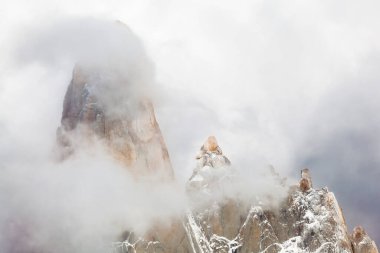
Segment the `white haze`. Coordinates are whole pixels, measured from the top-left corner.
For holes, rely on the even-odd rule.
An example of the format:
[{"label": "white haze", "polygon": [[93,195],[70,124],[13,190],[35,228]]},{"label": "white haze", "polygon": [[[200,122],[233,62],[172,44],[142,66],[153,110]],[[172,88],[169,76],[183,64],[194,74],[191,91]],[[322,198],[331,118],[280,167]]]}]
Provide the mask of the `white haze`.
[{"label": "white haze", "polygon": [[[129,28],[117,22],[91,18],[66,18],[57,19],[47,24],[29,25],[28,31],[13,38],[16,43],[10,52],[12,59],[7,66],[13,66],[12,70],[4,79],[2,106],[10,109],[1,111],[4,126],[1,150],[2,166],[0,181],[2,188],[0,197],[4,207],[0,213],[1,251],[40,252],[107,252],[112,242],[119,239],[123,231],[128,230],[142,235],[158,223],[169,226],[173,218],[181,218],[188,207],[184,183],[186,169],[186,165],[176,164],[177,182],[161,184],[152,178],[136,180],[101,148],[101,142],[74,144],[77,151],[74,156],[61,163],[55,161],[55,131],[58,126],[65,90],[69,83],[74,65],[85,69],[90,75],[89,83],[99,88],[97,96],[108,109],[120,116],[133,112],[132,100],[147,96],[160,103],[163,95],[153,92],[160,88],[155,84],[153,67],[144,50],[142,43]],[[277,204],[287,192],[270,178],[261,174],[265,169],[264,164],[250,163],[250,170],[241,169],[240,176],[235,183],[226,185],[223,193],[211,199],[239,197],[245,200],[259,197],[267,204]],[[174,159],[181,151],[176,149],[168,151]],[[188,154],[193,163],[192,168],[196,166],[193,154]],[[272,200],[265,201],[269,194]]]},{"label": "white haze", "polygon": [[[17,42],[11,53],[13,60],[7,64],[14,69],[1,79],[4,83],[1,96],[2,107],[10,109],[1,111],[2,120],[1,153],[0,199],[2,206],[0,213],[0,252],[107,252],[111,250],[111,243],[119,238],[126,229],[142,235],[158,223],[170,226],[171,219],[182,217],[186,208],[186,199],[183,188],[175,183],[157,184],[157,180],[146,178],[137,182],[120,163],[113,160],[103,148],[101,142],[76,144],[77,152],[66,161],[60,163],[55,160],[55,131],[60,124],[59,120],[62,110],[63,97],[70,80],[74,65],[86,66],[86,71],[91,70],[92,82],[98,82],[97,87],[104,88],[98,96],[107,108],[120,115],[133,113],[133,108],[130,104],[133,99],[148,96],[153,90],[153,66],[147,57],[140,41],[128,28],[119,23],[88,18],[80,19],[68,18],[45,25],[31,26],[28,32],[15,38]],[[27,42],[21,38],[25,35],[28,37]]]},{"label": "white haze", "polygon": [[185,199],[180,187],[173,184],[158,185],[147,182],[138,183],[127,172],[124,168],[111,159],[107,159],[100,147],[79,154],[65,162],[58,164],[47,160],[25,159],[21,157],[22,161],[6,164],[2,169],[0,182],[2,187],[2,191],[0,196],[2,207],[0,214],[0,227],[2,235],[0,245],[0,252],[109,252],[113,241],[120,240],[122,232],[129,230],[141,235],[150,229],[153,224],[161,223],[170,226],[171,218],[180,217],[184,211]]},{"label": "white haze", "polygon": [[[380,204],[378,196],[379,162],[379,133],[380,123],[378,114],[380,90],[379,86],[380,18],[378,14],[379,2],[374,0],[270,1],[229,1],[225,0],[193,1],[144,0],[134,1],[111,0],[106,2],[96,0],[66,1],[6,1],[0,11],[0,69],[0,165],[4,168],[13,168],[11,175],[16,179],[5,177],[11,184],[1,188],[5,199],[23,199],[30,191],[8,191],[22,178],[31,173],[21,173],[24,168],[36,173],[39,167],[46,168],[46,156],[53,148],[56,127],[59,123],[63,97],[70,79],[74,61],[71,54],[87,52],[88,43],[74,43],[80,50],[68,50],[66,36],[72,31],[79,31],[74,22],[84,16],[123,21],[141,38],[156,69],[153,78],[158,83],[148,89],[155,101],[157,117],[165,138],[179,180],[184,181],[189,177],[194,166],[194,156],[206,137],[211,134],[216,136],[225,154],[239,170],[244,170],[254,180],[261,165],[270,163],[283,175],[297,176],[301,166],[314,166],[319,169],[311,171],[317,186],[327,185],[334,191],[345,212],[349,227],[362,223],[368,230],[369,234],[379,242],[378,228]],[[62,35],[58,28],[54,31],[55,20],[68,25],[59,49],[53,47]],[[41,42],[41,30],[53,27],[52,33]],[[99,34],[95,39],[100,46],[107,38]],[[13,212],[13,208],[1,208],[2,213]],[[28,161],[28,166],[20,166],[20,161]],[[25,52],[19,48],[34,49]],[[354,184],[360,175],[360,184]]]}]

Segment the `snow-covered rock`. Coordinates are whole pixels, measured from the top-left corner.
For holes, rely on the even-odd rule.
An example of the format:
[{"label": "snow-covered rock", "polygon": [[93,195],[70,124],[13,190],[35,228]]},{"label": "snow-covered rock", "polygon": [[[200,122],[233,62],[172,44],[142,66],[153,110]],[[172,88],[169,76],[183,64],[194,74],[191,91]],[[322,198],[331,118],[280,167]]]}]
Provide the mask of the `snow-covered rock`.
[{"label": "snow-covered rock", "polygon": [[222,151],[217,142],[215,136],[210,136],[200,150],[196,157],[197,161],[197,165],[187,184],[187,191],[191,198],[192,198],[196,201],[209,201],[208,197],[212,198],[212,196],[223,191],[223,185],[230,183],[234,176],[235,172],[230,166],[230,162],[227,157],[223,155]]},{"label": "snow-covered rock", "polygon": [[[195,202],[207,199],[200,205],[194,205],[184,216],[182,225],[170,230],[181,239],[173,240],[157,240],[157,236],[147,244],[146,239],[140,239],[140,243],[144,244],[145,248],[138,247],[132,241],[126,241],[127,245],[135,245],[128,251],[116,251],[120,253],[128,252],[207,253],[215,252],[222,253],[360,253],[378,253],[376,246],[361,227],[355,229],[352,236],[348,233],[343,214],[333,193],[326,188],[318,189],[313,189],[310,171],[306,169],[301,171],[301,182],[305,181],[307,188],[301,185],[289,187],[287,196],[277,208],[269,207],[254,203],[246,203],[243,199],[229,197],[223,198],[213,196],[223,190],[223,185],[237,180],[236,173],[230,166],[230,162],[223,154],[214,137],[209,137],[197,157],[198,163],[186,186],[190,199]],[[153,245],[157,245],[156,249],[152,249]]]}]

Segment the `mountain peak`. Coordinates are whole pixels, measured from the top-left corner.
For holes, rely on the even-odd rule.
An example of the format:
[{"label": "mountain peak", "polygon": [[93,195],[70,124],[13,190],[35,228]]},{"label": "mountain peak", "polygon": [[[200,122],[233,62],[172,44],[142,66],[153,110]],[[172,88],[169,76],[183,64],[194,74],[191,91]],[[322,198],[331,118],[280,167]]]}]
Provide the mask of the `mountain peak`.
[{"label": "mountain peak", "polygon": [[57,138],[60,148],[61,159],[65,159],[83,145],[94,139],[99,140],[116,160],[122,163],[136,176],[150,176],[154,174],[164,178],[173,178],[174,175],[167,148],[155,116],[153,105],[147,97],[126,94],[125,89],[112,90],[113,87],[121,87],[129,85],[127,81],[120,78],[106,69],[94,69],[78,65],[74,69],[71,82],[67,89],[63,105],[61,124],[57,131]]}]

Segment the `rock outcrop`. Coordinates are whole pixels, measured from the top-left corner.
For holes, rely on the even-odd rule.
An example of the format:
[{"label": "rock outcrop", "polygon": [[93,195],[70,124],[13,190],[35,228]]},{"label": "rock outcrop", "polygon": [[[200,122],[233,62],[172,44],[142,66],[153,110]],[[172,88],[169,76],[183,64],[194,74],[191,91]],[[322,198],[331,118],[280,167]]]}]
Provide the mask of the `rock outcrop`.
[{"label": "rock outcrop", "polygon": [[302,191],[305,192],[312,188],[312,182],[310,174],[309,169],[306,168],[306,169],[301,170],[301,179],[299,183],[301,192]]},{"label": "rock outcrop", "polygon": [[[129,85],[126,80],[119,78],[112,71],[87,68],[82,66],[76,66],[73,72],[73,78],[68,88],[64,99],[61,125],[56,132],[59,145],[61,159],[65,159],[84,144],[90,144],[95,139],[103,143],[110,153],[116,160],[122,162],[135,176],[156,175],[169,179],[173,179],[173,171],[166,146],[156,119],[153,106],[149,99],[123,94],[123,89],[112,91],[111,87]],[[100,82],[96,79],[102,75],[113,76],[107,79],[107,82]]]},{"label": "rock outcrop", "polygon": [[358,226],[354,228],[352,235],[352,241],[353,253],[378,253],[378,250],[376,245],[374,241],[368,236],[363,227],[359,226]]}]

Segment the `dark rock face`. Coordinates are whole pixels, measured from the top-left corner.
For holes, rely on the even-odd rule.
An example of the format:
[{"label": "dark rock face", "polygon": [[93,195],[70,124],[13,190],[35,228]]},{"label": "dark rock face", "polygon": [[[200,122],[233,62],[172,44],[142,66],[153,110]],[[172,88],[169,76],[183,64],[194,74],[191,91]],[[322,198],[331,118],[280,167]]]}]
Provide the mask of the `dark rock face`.
[{"label": "dark rock face", "polygon": [[[149,99],[141,97],[136,97],[120,96],[123,101],[118,102],[117,96],[112,96],[111,92],[108,94],[101,90],[110,88],[101,83],[94,81],[93,75],[99,74],[76,66],[73,73],[73,77],[65,96],[61,124],[57,131],[57,137],[60,148],[61,158],[64,159],[72,154],[81,145],[91,142],[95,138],[103,142],[109,151],[116,159],[124,164],[134,175],[139,176],[158,174],[164,178],[173,178],[173,170],[170,161],[167,148],[164,141],[158,124],[156,120],[153,107]],[[110,105],[114,106],[120,104],[119,108],[115,108],[109,109]],[[124,80],[111,79],[111,82],[121,82]],[[130,99],[127,104],[124,99]],[[112,105],[107,99],[111,98]]]}]

